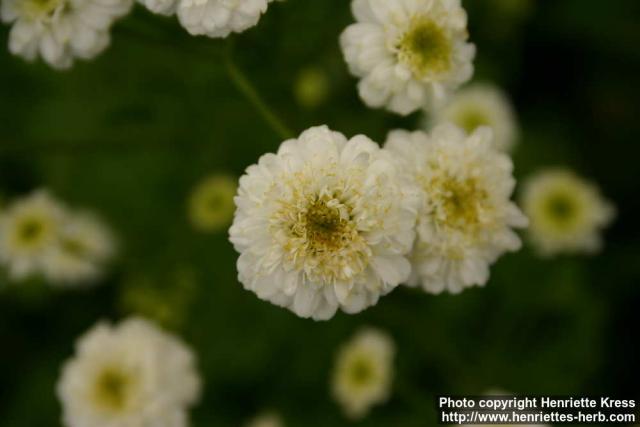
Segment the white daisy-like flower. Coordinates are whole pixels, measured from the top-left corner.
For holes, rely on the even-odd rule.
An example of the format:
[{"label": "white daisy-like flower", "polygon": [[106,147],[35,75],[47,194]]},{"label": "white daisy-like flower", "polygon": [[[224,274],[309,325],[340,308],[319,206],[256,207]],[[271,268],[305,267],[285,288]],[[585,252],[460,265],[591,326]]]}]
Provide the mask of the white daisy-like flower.
[{"label": "white daisy-like flower", "polygon": [[453,90],[470,79],[473,74],[474,45],[467,43],[467,16],[459,0],[353,0],[352,7],[357,23],[350,25],[341,36],[341,44],[345,59],[352,74],[361,79],[358,87],[360,96],[369,107],[385,107],[393,112],[406,115],[426,106],[433,107],[442,104]]},{"label": "white daisy-like flower", "polygon": [[208,232],[213,232],[227,227],[231,222],[235,210],[234,197],[237,191],[237,180],[227,175],[216,174],[207,177],[197,184],[190,196],[188,204],[188,212],[190,221],[193,227],[201,231]]},{"label": "white daisy-like flower", "polygon": [[272,412],[269,412],[258,415],[247,423],[245,427],[284,427],[284,422],[281,417],[281,416],[276,413]]},{"label": "white daisy-like flower", "polygon": [[488,84],[478,83],[464,88],[457,92],[445,106],[435,112],[434,119],[435,124],[450,122],[456,124],[470,134],[481,126],[490,126],[494,133],[494,143],[498,149],[506,151],[512,148],[517,138],[518,130],[515,112],[506,94],[496,86]]},{"label": "white daisy-like flower", "polygon": [[422,205],[418,216],[417,237],[412,256],[413,270],[409,285],[421,285],[427,292],[438,293],[447,290],[452,293],[460,293],[464,288],[476,285],[484,285],[489,279],[489,267],[506,251],[514,251],[520,248],[522,242],[512,228],[527,226],[527,219],[510,199],[515,186],[515,180],[512,175],[513,165],[510,158],[496,149],[492,142],[492,131],[485,126],[468,135],[461,129],[449,123],[436,127],[430,134],[420,131],[415,132],[397,131],[390,133],[386,146],[401,162],[402,168],[421,189]]},{"label": "white daisy-like flower", "polygon": [[215,38],[227,37],[231,32],[240,33],[257,24],[260,18],[266,11],[271,0],[178,0],[177,15],[182,26],[192,35],[204,35]]},{"label": "white daisy-like flower", "polygon": [[355,337],[340,349],[332,377],[332,392],[335,399],[341,406],[348,417],[356,419],[361,418],[367,414],[372,406],[385,402],[389,396],[392,384],[394,371],[393,362],[395,351],[395,346],[391,338],[383,332],[373,329],[363,329]]},{"label": "white daisy-like flower", "polygon": [[0,262],[8,268],[9,276],[14,280],[22,280],[33,274],[41,272],[46,264],[47,260],[56,250],[60,231],[64,224],[66,213],[65,208],[45,191],[39,190],[30,195],[11,204],[7,208],[0,216]]},{"label": "white daisy-like flower", "polygon": [[54,250],[49,253],[45,259],[43,268],[45,277],[53,283],[63,285],[74,285],[80,283],[88,283],[96,280],[102,275],[105,265],[115,253],[115,242],[110,230],[96,217],[88,213],[69,213],[63,225],[59,230],[58,241]]},{"label": "white daisy-like flower", "polygon": [[64,365],[57,387],[57,394],[63,406],[63,422],[68,427],[186,427],[188,423],[188,409],[199,397],[200,381],[195,368],[194,356],[190,349],[177,338],[158,329],[152,323],[140,318],[131,318],[115,326],[100,323],[87,332],[77,343],[75,356]]},{"label": "white daisy-like flower", "polygon": [[71,67],[75,58],[90,59],[98,55],[109,45],[110,39],[109,29],[116,19],[129,12],[133,0],[2,0],[1,13],[2,20],[6,23],[13,23],[9,37],[9,48],[12,53],[32,61],[39,56],[54,68],[63,69]]},{"label": "white daisy-like flower", "polygon": [[240,182],[235,220],[230,230],[230,239],[240,256],[238,261],[239,281],[262,299],[290,309],[301,317],[311,317],[317,320],[331,318],[339,308],[348,313],[355,313],[375,304],[379,298],[407,279],[410,272],[410,265],[406,257],[413,243],[417,203],[414,187],[399,179],[399,172],[391,156],[362,134],[349,140],[343,135],[323,126],[309,129],[298,138],[284,141],[277,154],[264,154],[257,164],[249,167]]},{"label": "white daisy-like flower", "polygon": [[531,241],[542,255],[550,256],[561,253],[595,253],[602,247],[601,231],[615,218],[615,208],[603,198],[596,186],[567,169],[548,169],[540,172],[528,179],[523,189],[521,205],[531,221],[529,236]]}]

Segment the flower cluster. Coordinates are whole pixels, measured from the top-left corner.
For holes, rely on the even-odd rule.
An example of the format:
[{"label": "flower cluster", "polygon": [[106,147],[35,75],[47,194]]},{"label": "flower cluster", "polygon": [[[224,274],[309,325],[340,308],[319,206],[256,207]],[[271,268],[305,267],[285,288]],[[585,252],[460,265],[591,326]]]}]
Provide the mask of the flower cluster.
[{"label": "flower cluster", "polygon": [[358,136],[350,140],[326,127],[311,128],[295,140],[285,141],[276,155],[267,154],[241,178],[235,221],[230,230],[231,240],[240,255],[238,262],[239,280],[261,298],[290,309],[300,316],[323,320],[332,317],[338,307],[349,313],[356,313],[376,303],[379,298],[401,283],[420,284],[429,292],[459,292],[466,287],[485,284],[489,277],[489,266],[505,251],[518,249],[521,241],[511,228],[526,226],[527,220],[510,198],[515,186],[511,160],[493,147],[491,129],[482,128],[469,135],[455,126],[446,124],[436,128],[433,133],[396,131],[391,133],[383,150],[366,137]]},{"label": "flower cluster", "polygon": [[37,274],[43,275],[50,283],[58,285],[70,285],[95,281],[102,273],[105,265],[114,253],[114,240],[110,232],[101,221],[89,213],[73,211],[54,199],[45,190],[39,190],[11,204],[0,215],[0,264],[5,265],[12,280],[22,280]]},{"label": "flower cluster", "polygon": [[100,323],[87,332],[77,343],[75,356],[65,364],[57,387],[58,395],[63,405],[63,418],[67,427],[118,427],[141,426],[185,427],[189,424],[187,410],[199,397],[200,381],[195,369],[195,360],[189,348],[176,338],[158,329],[152,324],[142,318],[131,318],[116,326]]}]

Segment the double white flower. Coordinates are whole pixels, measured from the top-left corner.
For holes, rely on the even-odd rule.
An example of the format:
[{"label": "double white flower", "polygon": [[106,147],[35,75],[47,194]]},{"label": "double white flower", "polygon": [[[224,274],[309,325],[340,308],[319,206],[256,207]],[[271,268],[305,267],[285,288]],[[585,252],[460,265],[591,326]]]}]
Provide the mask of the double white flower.
[{"label": "double white flower", "polygon": [[187,410],[199,397],[200,381],[196,371],[194,357],[190,349],[175,337],[160,330],[144,319],[131,318],[116,326],[100,323],[87,332],[77,343],[75,356],[64,365],[57,387],[58,396],[62,403],[64,424],[68,427],[184,427],[188,426]]},{"label": "double white flower", "polygon": [[489,267],[506,251],[514,251],[520,248],[522,242],[512,228],[527,226],[528,220],[510,199],[515,187],[515,180],[512,175],[513,165],[510,158],[496,149],[492,140],[492,131],[485,126],[468,135],[461,129],[449,123],[435,127],[432,133],[395,131],[389,135],[385,147],[395,155],[401,164],[401,169],[421,190],[422,201],[418,217],[417,237],[412,256],[413,272],[409,284],[422,286],[428,292],[437,293],[447,290],[453,294],[473,285],[484,285],[489,279]]},{"label": "double white flower", "polygon": [[214,38],[227,37],[231,32],[240,33],[256,25],[261,17],[266,11],[271,0],[138,0],[154,13],[169,15],[176,13],[182,26],[192,35],[204,35]]},{"label": "double white flower", "polygon": [[230,239],[240,256],[237,264],[241,283],[261,298],[290,309],[299,316],[320,319],[332,318],[338,308],[349,313],[356,313],[376,303],[381,295],[386,294],[409,277],[410,265],[406,257],[414,241],[417,200],[413,187],[400,179],[400,172],[390,155],[365,136],[356,136],[350,140],[324,126],[308,129],[297,139],[284,141],[277,154],[263,155],[257,165],[250,166],[240,181],[235,220],[230,230]]},{"label": "double white flower", "polygon": [[128,12],[132,4],[132,0],[2,0],[1,13],[2,21],[13,24],[9,37],[9,48],[12,53],[31,61],[40,57],[54,68],[61,69],[69,68],[76,58],[87,59],[93,58],[103,51],[109,44],[110,40],[109,30],[114,21]]},{"label": "double white flower", "polygon": [[470,79],[473,73],[473,61],[475,54],[475,47],[467,42],[467,15],[458,0],[353,0],[352,7],[357,23],[350,25],[341,36],[341,44],[345,59],[352,74],[361,79],[359,85],[360,96],[369,107],[385,107],[394,112],[405,115],[427,106],[436,106],[443,103],[454,89]]}]

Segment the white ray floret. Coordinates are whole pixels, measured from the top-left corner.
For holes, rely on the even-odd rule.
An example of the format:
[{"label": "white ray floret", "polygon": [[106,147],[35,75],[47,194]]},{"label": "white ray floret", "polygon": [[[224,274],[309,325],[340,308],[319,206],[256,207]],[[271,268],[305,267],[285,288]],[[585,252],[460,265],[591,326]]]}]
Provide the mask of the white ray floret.
[{"label": "white ray floret", "polygon": [[601,231],[615,218],[615,208],[603,198],[597,186],[585,180],[569,170],[556,168],[544,170],[529,178],[525,184],[522,195],[522,207],[531,220],[529,231],[530,240],[541,254],[548,256],[564,253],[594,253],[601,249],[602,245]]},{"label": "white ray floret", "polygon": [[452,91],[472,77],[475,46],[467,42],[467,16],[459,0],[353,0],[352,8],[357,22],[349,26],[341,35],[341,44],[344,56],[352,74],[361,79],[358,86],[360,96],[369,107],[384,107],[393,112],[405,115],[426,107],[432,108],[444,103]]},{"label": "white ray floret", "polygon": [[430,134],[420,131],[415,132],[395,131],[390,134],[385,147],[398,157],[403,169],[421,189],[422,203],[418,218],[417,237],[412,256],[413,271],[409,284],[422,286],[427,292],[438,293],[446,290],[456,294],[467,287],[486,284],[490,275],[489,268],[504,252],[518,250],[522,243],[512,228],[527,226],[527,219],[510,199],[515,187],[515,180],[512,175],[513,165],[510,158],[496,149],[492,142],[492,131],[485,126],[468,135],[461,129],[449,123],[436,127]]},{"label": "white ray floret", "polygon": [[57,387],[57,393],[63,407],[63,422],[66,427],[188,427],[188,408],[195,403],[199,396],[200,382],[195,366],[194,356],[190,349],[177,338],[162,331],[146,320],[139,318],[131,318],[117,325],[99,323],[78,340],[75,356],[64,365]]},{"label": "white ray floret", "polygon": [[54,68],[63,69],[71,67],[75,59],[91,59],[103,51],[110,43],[110,27],[116,19],[129,12],[133,0],[2,0],[1,14],[3,22],[13,24],[9,36],[9,48],[12,53],[31,61],[39,57]]},{"label": "white ray floret", "polygon": [[403,182],[391,156],[365,136],[357,136],[349,140],[343,135],[324,126],[308,129],[298,139],[285,140],[277,154],[263,155],[258,163],[248,168],[241,180],[236,203],[237,209],[229,238],[240,255],[237,265],[240,283],[263,299],[290,309],[302,318],[329,319],[339,308],[348,313],[356,313],[376,303],[380,297],[408,278],[410,266],[406,257],[412,246],[417,205],[415,190],[409,183]]}]

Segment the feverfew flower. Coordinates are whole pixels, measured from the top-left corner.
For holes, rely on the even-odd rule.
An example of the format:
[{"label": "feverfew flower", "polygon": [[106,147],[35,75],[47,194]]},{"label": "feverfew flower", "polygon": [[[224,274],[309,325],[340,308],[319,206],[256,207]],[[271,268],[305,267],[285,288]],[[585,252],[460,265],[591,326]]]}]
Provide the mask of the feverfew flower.
[{"label": "feverfew flower", "polygon": [[28,196],[9,205],[0,216],[0,262],[8,268],[9,276],[14,280],[23,280],[29,276],[42,271],[46,264],[48,259],[57,249],[58,237],[65,220],[65,208],[51,197],[46,191],[40,190]]},{"label": "feverfew flower", "polygon": [[391,338],[384,333],[373,329],[363,329],[350,342],[340,349],[332,377],[332,391],[334,397],[342,407],[347,416],[355,419],[364,417],[373,405],[382,403],[388,399],[393,379],[393,362],[395,347]]},{"label": "feverfew flower", "polygon": [[359,86],[360,96],[369,107],[384,107],[396,113],[406,115],[426,106],[433,107],[443,103],[452,91],[472,77],[475,47],[467,42],[467,16],[459,0],[353,0],[352,7],[357,23],[349,26],[341,35],[341,44],[344,55],[352,74],[361,79]]},{"label": "feverfew flower", "polygon": [[178,0],[177,15],[182,26],[192,35],[204,35],[215,38],[227,37],[232,32],[238,33],[256,25],[262,14],[266,12],[268,5],[272,0]]},{"label": "feverfew flower", "polygon": [[194,189],[190,196],[188,206],[188,211],[190,222],[196,229],[207,232],[213,232],[228,226],[232,219],[235,210],[234,197],[237,191],[237,180],[227,175],[212,175],[202,180]]},{"label": "feverfew flower", "polygon": [[9,37],[9,48],[12,53],[31,61],[39,56],[54,68],[63,69],[71,67],[75,58],[90,59],[98,55],[109,45],[110,39],[109,31],[113,21],[129,12],[133,0],[2,0],[1,15],[3,22],[13,23]]},{"label": "feverfew flower", "polygon": [[615,208],[602,197],[597,187],[568,170],[560,169],[549,169],[540,172],[530,178],[525,184],[522,196],[522,207],[531,220],[529,232],[530,239],[541,254],[549,256],[561,253],[595,253],[602,247],[601,230],[611,222],[615,215]]},{"label": "feverfew flower", "polygon": [[339,308],[348,313],[355,313],[375,304],[380,296],[389,292],[409,277],[410,265],[406,257],[413,243],[417,202],[412,185],[399,179],[399,171],[390,155],[365,136],[357,136],[349,140],[343,135],[324,126],[308,129],[298,139],[285,140],[277,154],[264,154],[257,164],[249,167],[240,182],[235,220],[230,230],[230,239],[240,256],[237,264],[240,282],[260,298],[290,309],[300,316],[322,320],[331,318]]},{"label": "feverfew flower", "polygon": [[520,248],[522,242],[512,228],[527,226],[527,219],[510,199],[515,186],[515,181],[512,175],[513,164],[509,157],[496,150],[492,143],[492,131],[485,127],[478,129],[469,136],[461,129],[453,125],[445,124],[436,127],[430,135],[420,131],[415,132],[395,131],[390,134],[385,147],[396,155],[401,163],[402,168],[421,189],[422,203],[418,217],[417,238],[412,257],[413,270],[409,285],[421,284],[426,291],[436,294],[446,290],[452,293],[458,293],[467,287],[486,284],[489,277],[489,266],[506,251],[514,251]]},{"label": "feverfew flower", "polygon": [[445,107],[436,111],[434,118],[436,124],[448,122],[454,123],[470,134],[481,126],[490,126],[494,133],[494,143],[498,149],[506,151],[512,148],[517,137],[518,131],[514,109],[505,93],[496,86],[488,84],[475,84],[464,88],[456,93]]},{"label": "feverfew flower", "polygon": [[46,258],[44,264],[44,274],[54,284],[69,285],[94,281],[102,275],[105,265],[115,253],[115,242],[110,230],[96,217],[88,213],[69,213],[65,219],[64,225],[59,229],[58,241],[55,248]]},{"label": "feverfew flower", "polygon": [[281,417],[277,414],[272,412],[261,414],[256,417],[246,424],[246,427],[284,427],[284,423]]},{"label": "feverfew flower", "polygon": [[57,387],[57,394],[63,406],[63,422],[68,427],[185,427],[189,424],[187,410],[198,399],[200,382],[194,366],[194,357],[190,349],[177,338],[158,329],[151,323],[140,318],[131,318],[115,326],[101,322],[79,339],[76,348],[76,355],[64,365]]}]

